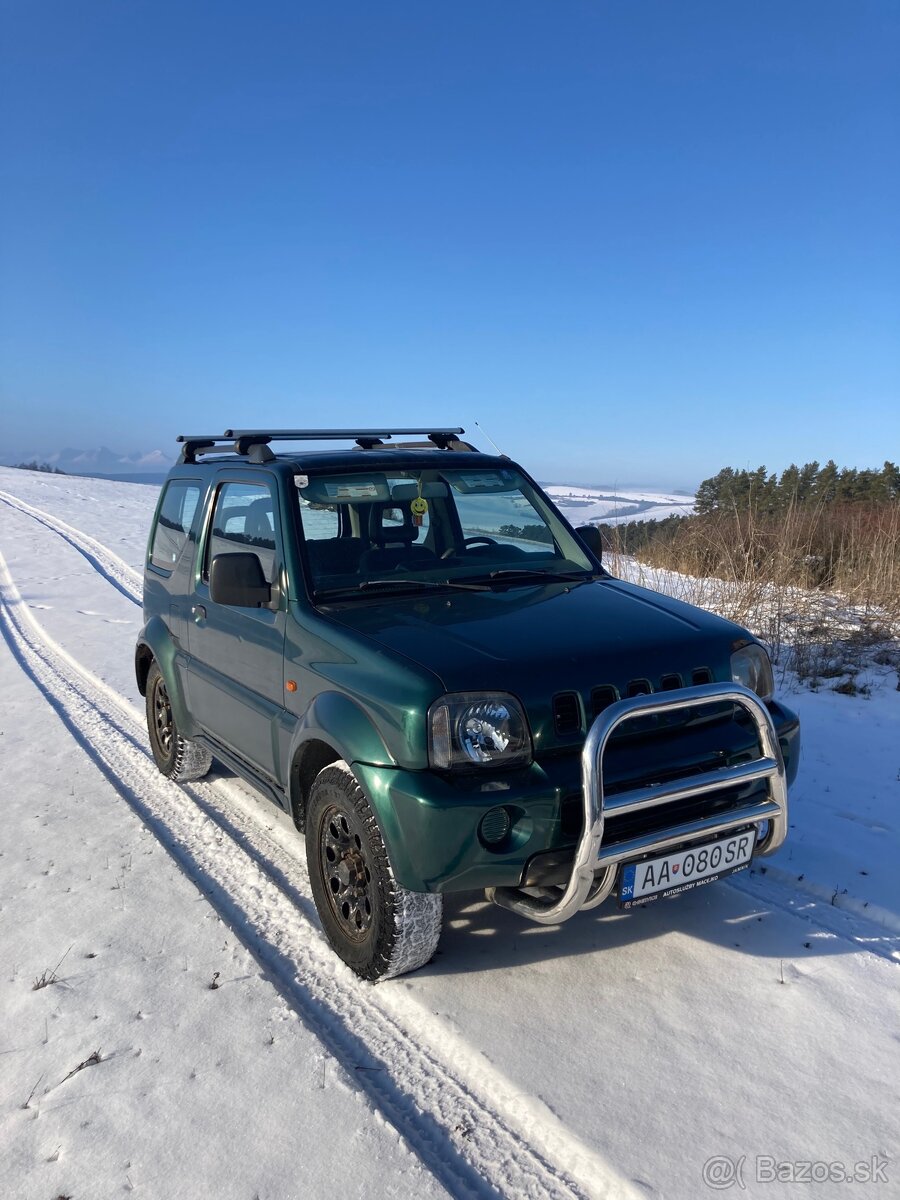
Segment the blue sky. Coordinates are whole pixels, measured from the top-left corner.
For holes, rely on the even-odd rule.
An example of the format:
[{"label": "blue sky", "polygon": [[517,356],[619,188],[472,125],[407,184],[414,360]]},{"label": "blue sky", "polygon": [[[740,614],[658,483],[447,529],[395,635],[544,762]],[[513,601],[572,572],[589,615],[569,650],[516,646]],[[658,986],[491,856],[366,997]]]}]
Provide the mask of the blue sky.
[{"label": "blue sky", "polygon": [[474,421],[541,478],[691,486],[726,464],[775,468],[815,458],[864,467],[900,457],[900,8],[892,1],[739,3],[637,0],[455,0],[451,3],[201,3],[2,0],[0,49],[0,441],[22,452],[104,444],[123,450],[173,447],[176,433],[219,431],[230,425],[463,424],[482,442]]}]

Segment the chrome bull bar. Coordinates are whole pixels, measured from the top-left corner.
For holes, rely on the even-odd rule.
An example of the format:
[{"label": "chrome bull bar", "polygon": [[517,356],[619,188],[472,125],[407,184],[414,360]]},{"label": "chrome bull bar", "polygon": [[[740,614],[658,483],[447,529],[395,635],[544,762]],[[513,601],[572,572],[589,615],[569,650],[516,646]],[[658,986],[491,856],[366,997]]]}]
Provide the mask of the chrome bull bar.
[{"label": "chrome bull bar", "polygon": [[[557,924],[567,920],[581,909],[594,907],[610,896],[620,862],[739,827],[769,821],[769,831],[755,853],[771,854],[783,843],[787,830],[787,792],[783,759],[770,714],[758,696],[738,683],[705,685],[619,700],[600,713],[590,728],[581,755],[584,830],[577,846],[570,881],[562,891],[553,888],[523,889],[506,887],[487,889],[486,895],[496,903],[541,924]],[[762,753],[754,761],[718,768],[667,783],[641,787],[605,799],[603,781],[603,759],[611,736],[630,719],[701,707],[720,702],[730,702],[743,708],[754,721]],[[603,846],[606,815],[627,813],[764,779],[768,780],[767,799]]]}]

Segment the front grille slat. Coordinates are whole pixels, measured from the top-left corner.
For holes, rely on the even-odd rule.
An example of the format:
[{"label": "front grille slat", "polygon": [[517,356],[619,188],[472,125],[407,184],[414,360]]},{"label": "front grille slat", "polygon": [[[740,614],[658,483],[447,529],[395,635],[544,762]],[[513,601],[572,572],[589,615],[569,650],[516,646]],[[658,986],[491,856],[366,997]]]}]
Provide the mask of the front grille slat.
[{"label": "front grille slat", "polygon": [[611,704],[617,701],[619,697],[617,689],[611,685],[601,685],[592,689],[591,694],[591,712],[592,718],[595,718]]},{"label": "front grille slat", "polygon": [[581,731],[581,723],[580,702],[576,692],[567,692],[555,696],[553,700],[553,715],[555,732],[559,736],[567,736]]}]

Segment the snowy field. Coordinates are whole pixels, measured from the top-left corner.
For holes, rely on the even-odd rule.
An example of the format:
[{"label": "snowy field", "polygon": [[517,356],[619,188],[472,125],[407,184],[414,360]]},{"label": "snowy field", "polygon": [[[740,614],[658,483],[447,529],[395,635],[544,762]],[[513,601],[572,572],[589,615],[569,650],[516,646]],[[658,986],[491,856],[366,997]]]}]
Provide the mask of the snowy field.
[{"label": "snowy field", "polygon": [[627,490],[579,487],[566,484],[550,484],[544,488],[573,525],[601,522],[614,525],[634,520],[660,519],[672,515],[688,515],[693,511],[695,496],[676,493],[661,493],[638,490]]},{"label": "snowy field", "polygon": [[[471,894],[447,898],[445,932],[435,961],[412,976],[374,986],[361,983],[329,951],[317,925],[298,836],[284,816],[225,771],[183,789],[162,780],[149,757],[131,659],[140,622],[140,567],[157,488],[0,469],[2,839],[0,843],[0,1195],[11,1200],[116,1197],[257,1200],[330,1197],[631,1197],[690,1200],[724,1194],[764,1197],[900,1196],[900,887],[900,701],[896,673],[872,668],[869,698],[787,688],[786,702],[802,714],[804,749],[785,847],[755,872],[626,914],[606,905],[557,928],[535,927]],[[870,1188],[838,1179],[859,1166],[875,1175]],[[586,506],[564,510],[575,523],[600,518]]]}]

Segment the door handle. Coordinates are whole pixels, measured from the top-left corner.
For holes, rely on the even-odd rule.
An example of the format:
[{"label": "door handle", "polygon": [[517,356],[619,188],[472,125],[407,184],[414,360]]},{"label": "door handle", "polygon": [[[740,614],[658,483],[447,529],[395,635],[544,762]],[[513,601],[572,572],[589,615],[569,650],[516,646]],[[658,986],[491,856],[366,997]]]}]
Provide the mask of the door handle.
[{"label": "door handle", "polygon": [[196,620],[205,620],[207,615],[205,607],[200,604],[192,605],[192,614]]}]

